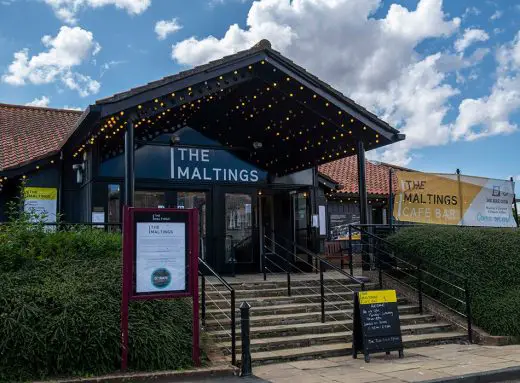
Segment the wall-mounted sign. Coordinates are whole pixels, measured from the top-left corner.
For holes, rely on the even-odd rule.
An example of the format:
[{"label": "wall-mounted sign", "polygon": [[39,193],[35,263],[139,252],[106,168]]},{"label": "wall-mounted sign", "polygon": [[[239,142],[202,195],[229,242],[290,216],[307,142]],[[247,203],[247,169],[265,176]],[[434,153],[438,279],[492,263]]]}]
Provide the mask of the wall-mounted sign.
[{"label": "wall-mounted sign", "polygon": [[378,290],[376,291],[366,291],[356,292],[354,296],[354,317],[353,340],[353,357],[357,358],[358,352],[364,353],[366,363],[370,361],[370,354],[376,352],[383,352],[398,351],[401,359],[403,356],[403,349],[399,315],[397,303],[396,290]]},{"label": "wall-mounted sign", "polygon": [[57,188],[33,187],[24,187],[24,211],[33,215],[30,220],[52,223],[56,223],[57,203]]},{"label": "wall-mounted sign", "polygon": [[398,187],[394,204],[394,218],[401,221],[453,225],[502,227],[515,227],[516,223],[512,208],[514,188],[513,182],[509,181],[460,175],[460,179],[456,174],[433,174],[414,172],[397,171],[396,175],[398,180]]},{"label": "wall-mounted sign", "polygon": [[242,162],[230,161],[227,162],[219,161],[219,151],[212,149],[204,149],[181,147],[171,148],[171,178],[181,180],[209,181],[255,183],[259,181],[261,175],[259,170]]}]

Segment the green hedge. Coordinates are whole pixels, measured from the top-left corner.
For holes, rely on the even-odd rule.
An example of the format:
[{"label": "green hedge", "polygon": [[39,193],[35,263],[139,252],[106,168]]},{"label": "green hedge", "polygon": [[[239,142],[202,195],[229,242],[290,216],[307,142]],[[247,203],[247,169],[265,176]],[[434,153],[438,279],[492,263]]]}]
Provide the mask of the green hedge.
[{"label": "green hedge", "polygon": [[[7,226],[0,226],[0,381],[19,381],[37,379],[54,376],[103,374],[118,370],[120,366],[120,339],[121,249],[120,235],[87,228],[66,232],[48,232],[42,227],[19,223]],[[129,368],[137,370],[181,369],[191,366],[191,303],[185,300],[141,302],[131,303],[129,326],[130,343]]]},{"label": "green hedge", "polygon": [[[474,228],[464,227],[430,226],[419,226],[402,229],[387,239],[392,243],[397,256],[407,259],[418,258],[430,261],[447,269],[468,277],[472,296],[472,312],[475,324],[493,335],[501,335],[520,336],[520,322],[518,318],[520,307],[520,231],[511,229]],[[459,280],[437,270],[436,274],[460,286]],[[448,291],[448,287],[436,280],[424,278],[436,287]]]}]

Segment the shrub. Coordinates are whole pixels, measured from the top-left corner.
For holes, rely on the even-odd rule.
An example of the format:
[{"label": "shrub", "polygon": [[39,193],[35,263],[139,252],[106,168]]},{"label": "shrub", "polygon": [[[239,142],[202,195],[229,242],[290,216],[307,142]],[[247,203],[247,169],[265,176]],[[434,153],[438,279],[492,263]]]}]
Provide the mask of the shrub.
[{"label": "shrub", "polygon": [[[0,228],[0,381],[18,381],[65,375],[86,375],[112,372],[120,368],[120,337],[121,247],[120,235],[108,233],[94,229],[82,229],[66,232],[50,232],[37,225],[11,224]],[[134,302],[130,305],[129,330],[130,342],[129,367],[135,370],[150,370],[186,368],[191,365],[191,304],[185,300]]]},{"label": "shrub", "polygon": [[[520,231],[511,229],[477,228],[437,226],[418,226],[400,230],[388,239],[392,244],[397,255],[406,259],[422,259],[430,261],[447,269],[468,277],[472,300],[472,313],[475,324],[493,335],[505,335],[520,336],[520,323],[518,323],[518,312],[520,312],[520,259],[518,255],[520,248]],[[436,270],[436,274],[444,278],[450,278],[449,274],[444,274]],[[431,285],[439,287],[434,280],[430,280]],[[452,281],[461,286],[460,280]]]}]

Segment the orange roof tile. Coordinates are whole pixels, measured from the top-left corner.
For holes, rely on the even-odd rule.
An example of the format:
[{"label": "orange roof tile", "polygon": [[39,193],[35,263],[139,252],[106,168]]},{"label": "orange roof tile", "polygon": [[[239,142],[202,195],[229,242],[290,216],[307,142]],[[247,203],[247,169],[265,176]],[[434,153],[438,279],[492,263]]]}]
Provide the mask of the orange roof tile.
[{"label": "orange roof tile", "polygon": [[0,104],[0,171],[22,166],[33,161],[43,158],[58,152],[64,141],[74,128],[82,112],[78,111],[5,104]]},{"label": "orange roof tile", "polygon": [[[351,156],[324,164],[319,166],[319,172],[334,180],[340,184],[340,189],[336,192],[347,194],[358,194],[358,183],[357,156]],[[367,193],[370,195],[389,195],[389,169],[404,170],[411,170],[397,166],[384,163],[377,163],[366,160],[366,173]],[[393,189],[397,190],[397,181],[394,175],[393,180]]]}]

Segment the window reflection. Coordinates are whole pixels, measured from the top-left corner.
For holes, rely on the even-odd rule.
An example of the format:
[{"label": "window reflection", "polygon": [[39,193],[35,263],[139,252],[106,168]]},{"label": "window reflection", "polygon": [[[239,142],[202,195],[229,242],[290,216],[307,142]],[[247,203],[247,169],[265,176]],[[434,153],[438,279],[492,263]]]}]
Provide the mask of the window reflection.
[{"label": "window reflection", "polygon": [[136,191],[135,194],[134,206],[140,208],[165,208],[165,192],[157,191]]},{"label": "window reflection", "polygon": [[225,211],[226,233],[226,262],[229,263],[233,261],[240,263],[248,263],[253,262],[252,243],[252,199],[250,195],[242,194],[237,194],[225,193]]}]

